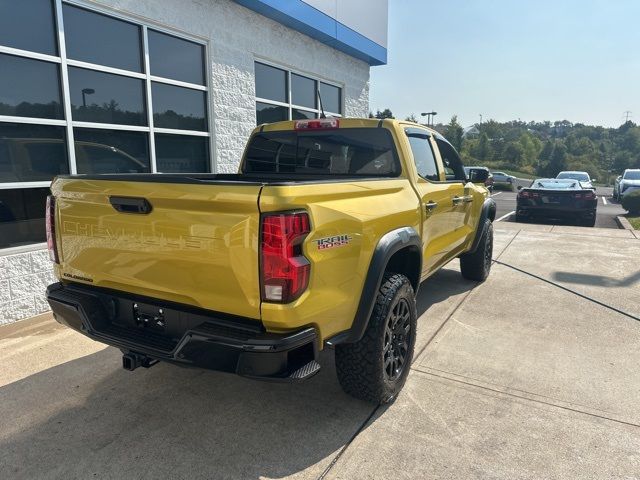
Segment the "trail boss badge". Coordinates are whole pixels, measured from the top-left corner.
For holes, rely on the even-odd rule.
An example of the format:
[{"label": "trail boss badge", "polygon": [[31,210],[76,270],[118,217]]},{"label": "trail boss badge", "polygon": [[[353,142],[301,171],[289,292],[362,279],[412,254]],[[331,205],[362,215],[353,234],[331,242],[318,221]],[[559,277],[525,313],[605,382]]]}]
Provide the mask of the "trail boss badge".
[{"label": "trail boss badge", "polygon": [[351,235],[343,234],[344,235],[339,235],[328,237],[323,238],[315,240],[318,250],[322,250],[327,249],[339,247],[349,244],[352,239]]}]

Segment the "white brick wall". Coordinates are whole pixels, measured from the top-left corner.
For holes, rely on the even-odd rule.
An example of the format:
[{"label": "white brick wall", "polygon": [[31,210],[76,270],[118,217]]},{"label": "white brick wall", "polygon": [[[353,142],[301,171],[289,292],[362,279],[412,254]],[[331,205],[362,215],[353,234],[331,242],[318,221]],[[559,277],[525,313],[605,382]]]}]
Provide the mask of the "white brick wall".
[{"label": "white brick wall", "polygon": [[[302,72],[342,84],[346,116],[367,116],[369,107],[369,65],[228,0],[85,0],[84,4],[89,8],[102,7],[151,26],[155,24],[208,40],[209,44],[210,97],[214,142],[214,156],[218,173],[232,173],[236,171],[248,135],[255,126],[255,97],[254,60],[262,58]],[[54,281],[46,250],[0,256],[0,325],[48,311],[44,293],[45,286]]]},{"label": "white brick wall", "polygon": [[0,325],[26,318],[48,311],[49,307],[44,295],[46,287],[55,281],[47,250],[37,250],[29,252],[0,256]]}]

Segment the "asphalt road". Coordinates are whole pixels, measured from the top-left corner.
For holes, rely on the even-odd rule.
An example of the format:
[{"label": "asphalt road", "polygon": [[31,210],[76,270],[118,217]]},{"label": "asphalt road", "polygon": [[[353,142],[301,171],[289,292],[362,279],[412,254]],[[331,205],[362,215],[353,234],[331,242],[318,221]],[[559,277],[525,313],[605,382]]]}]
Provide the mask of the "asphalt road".
[{"label": "asphalt road", "polygon": [[[596,227],[618,229],[619,227],[614,218],[618,215],[623,215],[625,212],[622,208],[612,197],[612,188],[608,187],[597,187],[596,192],[598,197],[598,201],[596,223]],[[506,222],[515,222],[516,196],[517,192],[494,191],[493,197],[497,205],[497,213],[496,218]],[[548,220],[535,220],[530,222],[558,225],[579,225],[579,223],[568,220]],[[530,181],[526,180],[518,179],[516,184],[525,187],[530,185]]]}]

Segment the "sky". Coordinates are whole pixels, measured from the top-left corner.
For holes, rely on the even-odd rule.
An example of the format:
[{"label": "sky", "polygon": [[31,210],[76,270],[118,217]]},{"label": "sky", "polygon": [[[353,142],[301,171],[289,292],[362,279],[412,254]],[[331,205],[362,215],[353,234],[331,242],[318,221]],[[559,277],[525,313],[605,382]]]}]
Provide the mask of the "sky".
[{"label": "sky", "polygon": [[457,115],[462,125],[467,126],[489,119],[504,121],[520,119],[524,121],[567,120],[576,123],[616,127],[624,122],[624,111],[632,111],[630,119],[640,124],[640,0],[389,0],[388,65],[371,67],[370,110],[390,108],[397,119],[413,114],[420,118],[420,112],[437,111],[436,122],[448,123],[452,115]]}]

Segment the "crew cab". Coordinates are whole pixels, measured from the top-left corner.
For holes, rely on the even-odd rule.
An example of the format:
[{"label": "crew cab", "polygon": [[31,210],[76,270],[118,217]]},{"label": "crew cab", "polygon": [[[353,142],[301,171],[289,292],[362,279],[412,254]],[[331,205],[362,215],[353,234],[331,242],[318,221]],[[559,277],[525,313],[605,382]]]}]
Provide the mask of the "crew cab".
[{"label": "crew cab", "polygon": [[[259,379],[284,381],[301,380],[319,372],[318,352],[328,346],[335,349],[337,375],[345,392],[372,402],[391,402],[403,385],[412,359],[417,327],[416,294],[421,282],[453,259],[459,258],[463,277],[483,282],[489,273],[492,259],[492,224],[496,208],[485,187],[469,182],[456,150],[436,131],[409,122],[371,119],[327,118],[260,125],[251,134],[237,174],[123,174],[58,176],[53,182],[47,204],[47,243],[59,282],[48,286],[48,299],[56,320],[96,340],[123,350],[123,368],[149,367],[159,361],[213,369]],[[474,181],[484,182],[483,171],[473,172]]]}]

